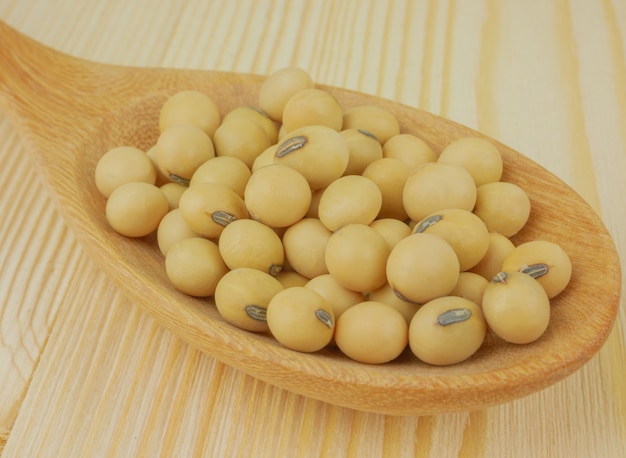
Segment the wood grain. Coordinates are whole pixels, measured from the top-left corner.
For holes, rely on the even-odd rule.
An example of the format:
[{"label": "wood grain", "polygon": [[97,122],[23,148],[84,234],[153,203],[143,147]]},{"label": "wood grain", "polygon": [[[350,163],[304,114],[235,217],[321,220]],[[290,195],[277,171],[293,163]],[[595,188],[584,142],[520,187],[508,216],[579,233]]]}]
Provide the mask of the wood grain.
[{"label": "wood grain", "polygon": [[[2,195],[2,204],[20,224],[20,230],[2,224],[0,292],[2,299],[2,347],[14,359],[0,358],[3,375],[30,358],[39,361],[36,375],[15,395],[1,382],[2,411],[16,405],[20,408],[3,428],[11,430],[5,456],[24,456],[23,451],[61,450],[66,455],[132,455],[132,451],[161,449],[184,455],[205,451],[205,457],[229,452],[261,456],[291,455],[292,450],[338,456],[377,456],[399,452],[421,456],[535,456],[624,456],[625,420],[623,307],[616,327],[598,356],[571,377],[531,397],[478,412],[402,418],[365,414],[292,395],[246,377],[185,346],[128,303],[88,260],[67,230],[49,230],[49,226],[64,227],[47,202],[43,188],[26,185]],[[581,192],[601,216],[623,253],[623,213],[619,196],[624,195],[625,125],[623,33],[626,19],[622,5],[616,2],[544,2],[531,8],[504,2],[400,2],[391,9],[378,2],[256,2],[254,8],[242,1],[156,7],[140,2],[94,2],[88,5],[52,1],[43,6],[5,0],[0,7],[0,17],[48,43],[72,53],[122,64],[157,65],[265,72],[290,61],[307,65],[318,81],[379,94],[443,114],[500,139],[550,169]],[[1,168],[3,182],[17,183],[10,170],[18,171],[24,184],[38,181],[12,127],[4,119],[2,164],[22,164]],[[8,344],[6,335],[23,304],[36,304],[48,318],[28,324],[42,339],[32,346],[32,356]],[[47,287],[57,292],[55,302],[45,298],[40,264],[52,259],[64,266]],[[564,54],[576,57],[563,69],[578,69],[578,79],[558,70]],[[30,292],[7,293],[8,285],[26,283]],[[87,313],[85,309],[110,309],[111,319]],[[30,208],[43,208],[42,225],[28,213]],[[180,369],[193,376],[191,385],[180,385]],[[33,252],[11,248],[6,242],[33,247]],[[36,256],[47,245],[67,247]],[[30,380],[35,364],[31,364],[23,379]],[[589,166],[575,166],[582,154]],[[77,294],[63,294],[70,283]],[[584,134],[572,135],[572,128],[583,128]],[[101,381],[99,372],[114,374]],[[182,353],[185,365],[172,355]],[[99,296],[88,294],[94,284]],[[128,325],[121,333],[119,320]]]}]

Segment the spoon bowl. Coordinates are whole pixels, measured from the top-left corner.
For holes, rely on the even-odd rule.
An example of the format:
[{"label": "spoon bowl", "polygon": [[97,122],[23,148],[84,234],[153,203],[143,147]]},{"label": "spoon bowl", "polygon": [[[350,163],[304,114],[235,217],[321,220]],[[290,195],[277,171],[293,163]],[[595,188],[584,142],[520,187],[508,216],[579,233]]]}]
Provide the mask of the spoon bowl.
[{"label": "spoon bowl", "polygon": [[[236,369],[281,388],[319,400],[364,411],[400,415],[420,415],[478,409],[526,396],[567,377],[593,357],[608,337],[617,315],[621,286],[620,264],[613,240],[593,209],[571,188],[542,167],[495,140],[505,162],[504,180],[520,185],[530,197],[532,208],[529,224],[513,238],[515,244],[537,239],[556,241],[570,256],[574,272],[568,288],[552,300],[550,328],[538,341],[527,345],[508,344],[490,333],[481,349],[470,359],[454,366],[438,367],[420,362],[407,350],[393,362],[378,366],[355,363],[331,348],[310,355],[285,349],[269,335],[245,332],[228,324],[220,317],[211,299],[190,298],[171,287],[165,275],[164,260],[152,235],[137,240],[124,237],[111,230],[105,218],[105,200],[95,188],[94,171],[98,159],[110,148],[128,144],[146,150],[155,144],[158,134],[158,112],[163,102],[175,92],[186,89],[202,90],[216,101],[223,114],[241,105],[256,105],[262,76],[220,72],[126,67],[102,64],[75,58],[46,47],[0,22],[0,105],[13,120],[60,213],[89,254],[131,299],[140,305],[158,321],[188,343]],[[457,138],[484,135],[451,121],[405,105],[348,90],[318,85],[333,94],[345,108],[371,103],[391,110],[398,118],[402,131],[418,135],[437,152]]]}]

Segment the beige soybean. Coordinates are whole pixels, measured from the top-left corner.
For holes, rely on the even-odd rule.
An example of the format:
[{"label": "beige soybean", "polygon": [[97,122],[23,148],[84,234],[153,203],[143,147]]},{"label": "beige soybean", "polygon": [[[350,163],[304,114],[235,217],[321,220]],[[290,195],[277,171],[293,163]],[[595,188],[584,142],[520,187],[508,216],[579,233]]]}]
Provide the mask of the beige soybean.
[{"label": "beige soybean", "polygon": [[344,287],[353,291],[364,292],[372,291],[382,286],[386,281],[385,269],[387,259],[390,250],[384,238],[375,230],[367,225],[359,224],[348,224],[332,234],[327,244],[325,252],[325,260],[328,271]]},{"label": "beige soybean", "polygon": [[166,198],[168,202],[169,209],[170,211],[174,209],[178,208],[179,204],[180,198],[184,192],[187,188],[187,186],[177,183],[171,182],[163,184],[159,187],[162,192]]},{"label": "beige soybean", "polygon": [[349,161],[349,148],[343,137],[336,131],[326,126],[320,125],[302,127],[292,131],[281,140],[275,153],[274,160],[276,164],[286,165],[300,172],[306,179],[310,186],[312,191],[326,187],[335,180],[343,175]]},{"label": "beige soybean", "polygon": [[353,128],[353,129],[342,130],[340,133],[347,143],[349,150],[349,159],[344,175],[360,175],[367,166],[374,161],[383,157],[382,152],[382,147],[377,138],[369,132],[362,129]]},{"label": "beige soybean", "polygon": [[476,137],[465,137],[452,142],[441,151],[438,161],[465,167],[473,177],[476,186],[491,182],[495,182],[500,180],[503,172],[503,162],[501,154],[494,144],[485,139]]},{"label": "beige soybean", "polygon": [[370,227],[374,229],[382,235],[391,250],[401,240],[411,234],[411,228],[405,222],[392,218],[385,218],[381,219],[377,219],[370,224]]},{"label": "beige soybean", "polygon": [[365,297],[362,293],[350,290],[341,286],[333,276],[329,274],[323,274],[310,279],[304,286],[315,291],[323,297],[329,304],[333,310],[334,317],[337,319],[350,307],[364,301]]},{"label": "beige soybean", "polygon": [[296,93],[289,99],[285,105],[282,116],[282,125],[286,133],[288,134],[297,129],[307,126],[325,126],[338,132],[342,130],[343,118],[343,109],[335,97],[327,91],[316,88],[312,88],[302,90]]},{"label": "beige soybean", "polygon": [[504,260],[502,266],[502,270],[506,272],[513,271],[520,271],[529,274],[541,284],[545,290],[549,298],[553,298],[564,290],[570,281],[572,273],[572,265],[569,257],[565,251],[556,243],[545,240],[533,240],[519,245],[512,250]]},{"label": "beige soybean", "polygon": [[508,342],[516,344],[527,344],[539,339],[547,329],[550,319],[550,301],[543,287],[529,275],[519,272],[500,272],[493,279],[486,288],[483,296],[482,307],[487,323],[497,336]]},{"label": "beige soybean", "polygon": [[312,192],[311,201],[309,208],[307,212],[306,217],[318,218],[319,214],[318,210],[319,208],[319,203],[324,192],[326,188],[322,188]]},{"label": "beige soybean", "polygon": [[158,165],[157,160],[157,150],[156,144],[149,148],[146,154],[150,159],[152,163],[156,173],[156,180],[154,184],[158,186],[171,182],[171,181],[161,170]]},{"label": "beige soybean", "polygon": [[159,115],[159,126],[161,133],[173,125],[192,125],[202,130],[211,138],[221,121],[219,108],[215,102],[206,94],[199,91],[191,90],[183,90],[169,97],[162,106]]},{"label": "beige soybean", "polygon": [[335,327],[335,321],[332,308],[324,298],[316,292],[309,288],[296,286],[296,287],[287,288],[277,293],[269,302],[266,313],[267,323],[271,333],[281,344],[288,348],[302,352],[315,352],[325,347],[332,339]]},{"label": "beige soybean", "polygon": [[220,183],[226,185],[243,198],[245,187],[251,175],[251,171],[243,161],[237,158],[228,156],[218,156],[207,161],[197,168],[192,176],[189,185],[192,186],[195,184],[207,182]]},{"label": "beige soybean", "polygon": [[515,247],[513,243],[508,237],[496,232],[489,232],[489,245],[487,251],[481,260],[469,270],[482,276],[489,281],[499,272],[501,271],[503,262],[506,257]]},{"label": "beige soybean", "polygon": [[108,198],[113,191],[118,187],[123,184],[131,182],[143,182],[154,185],[157,177],[156,171],[151,159],[140,149],[130,146],[120,146],[107,151],[97,162],[95,170],[95,183],[98,190],[103,196]]},{"label": "beige soybean", "polygon": [[486,226],[481,219],[470,211],[455,208],[440,210],[426,217],[415,226],[413,232],[429,233],[443,238],[454,250],[458,258],[461,272],[467,270],[474,266],[483,258],[489,247],[489,233]]},{"label": "beige soybean", "polygon": [[501,181],[483,184],[477,188],[474,213],[482,219],[490,232],[498,232],[507,237],[511,237],[519,232],[524,226],[530,217],[531,207],[530,200],[525,191],[521,188],[513,183]]},{"label": "beige soybean", "polygon": [[221,258],[217,244],[205,238],[199,237],[194,237],[181,240],[169,249],[165,258],[165,268],[168,279],[176,289],[191,296],[198,297],[204,297],[213,295],[219,281],[229,270]]},{"label": "beige soybean", "polygon": [[409,302],[400,298],[389,284],[385,283],[383,286],[373,291],[368,294],[368,300],[381,302],[391,306],[399,312],[405,319],[408,325],[416,312],[421,306],[421,305]]},{"label": "beige soybean", "polygon": [[369,364],[382,364],[396,359],[406,348],[408,341],[408,326],[402,314],[392,307],[384,303],[373,301],[366,301],[355,305],[346,310],[337,320],[335,334],[335,342],[338,348],[347,356],[356,361]]},{"label": "beige soybean", "polygon": [[285,255],[292,269],[306,277],[313,278],[328,273],[325,261],[325,249],[332,234],[317,218],[304,218],[287,228],[282,238],[282,244],[284,248]]},{"label": "beige soybean", "polygon": [[360,224],[369,225],[379,213],[382,203],[382,194],[376,183],[369,179],[359,175],[348,175],[339,178],[327,186],[320,199],[317,212],[319,219],[328,230],[334,231],[348,224]]},{"label": "beige soybean", "polygon": [[460,270],[458,258],[453,248],[442,238],[432,234],[420,233],[414,233],[397,243],[391,251],[386,264],[386,273],[388,282],[398,296],[407,301],[422,304],[438,297],[448,295],[457,283]]},{"label": "beige soybean", "polygon": [[196,169],[208,160],[215,156],[215,151],[213,143],[208,135],[197,127],[190,125],[172,125],[161,133],[156,144],[157,163],[162,173],[172,181],[182,184],[187,185]]},{"label": "beige soybean", "polygon": [[297,286],[305,286],[310,279],[292,270],[284,270],[274,277],[283,285],[284,288],[286,288]]},{"label": "beige soybean", "polygon": [[457,208],[471,211],[476,203],[477,189],[471,176],[467,170],[461,167],[444,163],[435,162],[424,164],[413,170],[406,180],[403,192],[403,205],[409,217],[415,221],[420,221],[427,216],[442,209]]},{"label": "beige soybean", "polygon": [[184,238],[198,237],[199,235],[191,229],[183,217],[179,209],[175,209],[168,212],[160,221],[157,231],[157,242],[159,249],[164,256],[172,246]]},{"label": "beige soybean", "polygon": [[258,105],[274,121],[281,122],[284,108],[290,98],[296,93],[306,89],[310,89],[314,87],[314,83],[311,77],[304,69],[294,66],[290,66],[275,71],[266,77],[259,90]]},{"label": "beige soybean", "polygon": [[386,143],[392,137],[400,133],[399,123],[395,115],[390,111],[384,108],[372,105],[363,105],[347,109],[343,114],[343,130],[354,129],[361,129],[370,133],[376,137],[381,145]]},{"label": "beige soybean", "polygon": [[278,228],[290,226],[303,218],[309,208],[311,200],[311,190],[306,180],[299,172],[285,165],[274,164],[269,166],[263,167],[254,172],[248,181],[244,193],[245,204],[251,216],[255,219],[269,226]]},{"label": "beige soybean", "polygon": [[400,220],[404,220],[408,218],[407,212],[404,207],[403,197],[404,187],[407,179],[411,173],[411,169],[403,162],[397,159],[389,158],[383,158],[375,161],[368,165],[363,172],[362,176],[372,180],[380,190],[382,198],[382,203],[377,218],[394,218]]},{"label": "beige soybean", "polygon": [[250,106],[242,106],[234,109],[224,116],[222,123],[224,123],[234,118],[242,118],[250,120],[258,124],[266,133],[269,139],[271,144],[276,144],[278,137],[278,128],[276,122],[269,117],[264,111],[259,108]]},{"label": "beige soybean", "polygon": [[141,182],[130,182],[117,187],[111,194],[106,202],[105,215],[108,222],[115,231],[127,237],[142,237],[156,231],[161,220],[168,213],[168,204],[167,200],[159,188],[152,184]]},{"label": "beige soybean", "polygon": [[415,314],[409,327],[409,346],[417,358],[429,364],[443,366],[457,364],[470,358],[481,347],[486,335],[487,327],[485,319],[480,306],[465,298],[453,296],[445,296],[431,300],[422,306]]},{"label": "beige soybean", "polygon": [[245,163],[248,168],[251,168],[256,158],[266,149],[272,145],[270,138],[263,128],[257,123],[245,117],[233,117],[220,125],[215,132],[213,139],[215,147],[215,155],[220,156],[235,157]]},{"label": "beige soybean", "polygon": [[401,133],[390,138],[383,144],[383,157],[397,159],[403,162],[412,170],[425,163],[430,162],[436,162],[438,158],[437,155],[427,143],[420,138],[414,135],[406,133]]},{"label": "beige soybean", "polygon": [[278,147],[278,144],[274,144],[267,148],[259,155],[257,157],[254,161],[250,169],[252,173],[253,173],[260,168],[274,163],[274,156]]},{"label": "beige soybean", "polygon": [[221,316],[228,322],[239,328],[253,332],[262,332],[268,330],[266,315],[267,305],[276,294],[284,289],[280,282],[270,275],[257,269],[242,267],[227,272],[218,282],[214,295],[215,305]]},{"label": "beige soybean", "polygon": [[242,198],[234,191],[225,185],[218,183],[199,183],[185,190],[179,201],[179,207],[184,218],[192,230],[208,238],[218,238],[225,226],[236,220],[248,218],[248,212]]},{"label": "beige soybean", "polygon": [[460,273],[457,283],[449,295],[463,297],[470,300],[480,306],[481,306],[484,292],[489,282],[487,279],[480,275],[475,273],[466,271]]},{"label": "beige soybean", "polygon": [[279,236],[269,227],[257,221],[250,219],[239,219],[228,224],[220,234],[218,242],[219,251],[226,265],[231,269],[245,267],[257,269],[271,275],[276,275],[282,270],[285,258],[283,245]]}]

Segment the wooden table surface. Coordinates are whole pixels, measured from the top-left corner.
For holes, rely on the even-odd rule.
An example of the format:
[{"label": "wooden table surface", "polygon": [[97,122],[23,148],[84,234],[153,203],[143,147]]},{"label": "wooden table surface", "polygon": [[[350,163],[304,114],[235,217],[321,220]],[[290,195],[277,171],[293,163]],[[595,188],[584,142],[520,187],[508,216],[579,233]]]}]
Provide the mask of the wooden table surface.
[{"label": "wooden table surface", "polygon": [[[578,372],[545,390],[516,401],[478,411],[423,417],[395,417],[350,410],[290,393],[251,378],[195,350],[161,327],[139,307],[125,298],[80,247],[54,207],[13,125],[0,113],[0,451],[3,457],[200,456],[231,457],[369,456],[626,457],[626,349],[624,300],[614,330],[600,352]],[[626,2],[619,0],[407,0],[302,0],[156,1],[0,0],[0,19],[36,39],[68,53],[98,61],[129,65],[211,69],[264,74],[293,63],[308,70],[315,81],[383,96],[448,117],[491,136],[534,159],[574,188],[591,204],[610,231],[622,256],[626,253],[626,211]]]}]

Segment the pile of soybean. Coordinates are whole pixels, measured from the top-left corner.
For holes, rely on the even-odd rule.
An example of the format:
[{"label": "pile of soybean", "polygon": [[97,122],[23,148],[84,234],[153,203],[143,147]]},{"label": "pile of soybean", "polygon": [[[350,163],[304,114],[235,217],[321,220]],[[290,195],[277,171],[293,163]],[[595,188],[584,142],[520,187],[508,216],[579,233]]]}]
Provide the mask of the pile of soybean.
[{"label": "pile of soybean", "polygon": [[568,256],[556,243],[538,239],[515,246],[511,239],[529,220],[531,203],[523,188],[502,180],[503,160],[496,146],[482,137],[460,138],[436,153],[418,136],[402,132],[394,113],[371,104],[346,109],[328,92],[316,87],[308,72],[291,66],[269,75],[261,86],[256,107],[239,107],[221,117],[219,108],[207,94],[192,90],[176,93],[163,104],[159,117],[160,137],[148,152],[125,144],[104,153],[95,170],[95,184],[106,200],[106,219],[114,230],[128,237],[143,237],[156,231],[167,277],[175,288],[193,297],[213,297],[218,311],[227,322],[250,332],[269,332],[286,348],[311,353],[332,345],[353,360],[377,365],[396,359],[408,346],[417,358],[432,365],[451,365],[469,359],[482,345],[489,329],[506,342],[524,345],[542,337],[550,321],[550,300],[566,288],[572,273]]}]

